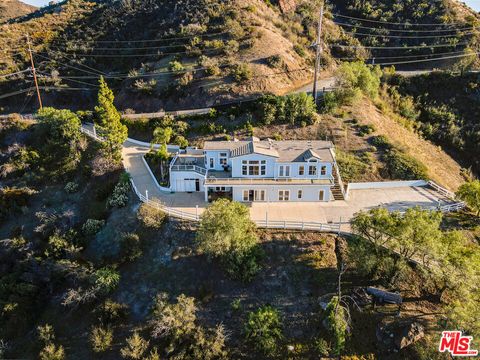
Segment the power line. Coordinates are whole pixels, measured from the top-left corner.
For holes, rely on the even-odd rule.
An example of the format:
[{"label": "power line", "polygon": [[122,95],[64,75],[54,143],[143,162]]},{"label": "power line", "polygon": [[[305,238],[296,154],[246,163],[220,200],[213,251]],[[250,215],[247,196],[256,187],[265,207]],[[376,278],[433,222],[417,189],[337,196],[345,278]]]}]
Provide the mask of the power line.
[{"label": "power line", "polygon": [[[410,55],[406,55],[386,56],[377,56],[370,58],[369,58],[365,60],[382,59],[397,59],[406,58],[423,57],[434,56],[445,55],[449,55],[464,54],[466,50],[461,50],[463,51],[451,52],[436,53],[430,54],[426,54],[420,55],[422,54]],[[358,57],[342,57],[338,58],[335,59],[339,60],[351,60],[358,59]]]},{"label": "power line", "polygon": [[439,44],[429,45],[407,46],[380,46],[382,47],[376,46],[365,46],[345,45],[333,44],[329,45],[332,47],[349,48],[372,49],[376,49],[379,50],[383,49],[387,50],[396,49],[420,49],[447,47],[454,47],[458,46],[469,45],[468,41],[463,43],[451,44]]},{"label": "power line", "polygon": [[91,86],[97,87],[98,88],[99,86],[95,84],[89,83],[83,81],[67,78],[69,77],[56,76],[52,76],[49,74],[39,72],[40,74],[44,76],[44,78],[40,77],[41,80],[45,80],[45,78],[60,79],[70,81],[81,84]]},{"label": "power line", "polygon": [[344,26],[357,28],[364,29],[379,31],[399,32],[404,33],[404,32],[409,33],[426,33],[449,32],[458,31],[475,30],[480,28],[478,27],[459,28],[445,29],[420,30],[414,29],[416,30],[408,29],[405,30],[401,29],[393,29],[373,27],[362,26],[360,25],[344,23],[343,23],[335,21],[332,22],[340,26]]},{"label": "power line", "polygon": [[27,69],[13,73],[6,74],[2,75],[0,75],[0,78],[4,78],[17,75],[27,72],[30,72],[31,70],[31,68],[29,68]]},{"label": "power line", "polygon": [[432,62],[442,60],[452,59],[478,55],[480,54],[480,52],[473,52],[469,54],[458,55],[452,56],[442,57],[431,59],[412,60],[408,61],[393,62],[383,63],[379,63],[376,65],[383,65],[381,66],[388,65],[393,65],[408,64],[415,63],[428,62]]},{"label": "power line", "polygon": [[[69,55],[76,55],[80,57],[100,57],[107,58],[136,57],[145,57],[164,56],[171,55],[188,54],[192,52],[194,52],[194,50],[189,50],[191,51],[175,52],[161,52],[154,54],[86,54],[82,53],[72,52],[66,53]],[[209,49],[199,50],[203,53],[215,51],[219,51],[222,49],[212,48],[214,49]]]},{"label": "power line", "polygon": [[434,23],[408,23],[394,22],[375,20],[368,19],[349,16],[344,15],[336,13],[332,13],[332,15],[339,17],[344,18],[362,21],[367,22],[384,24],[395,25],[400,25],[408,27],[411,26],[448,26],[465,25],[462,23],[452,23],[448,24]]},{"label": "power line", "polygon": [[42,55],[38,53],[35,53],[35,55],[47,60],[58,63],[59,64],[76,70],[91,74],[96,75],[101,75],[103,74],[96,73],[78,68],[72,65],[66,64],[59,61]]},{"label": "power line", "polygon": [[460,34],[444,35],[430,35],[424,36],[420,35],[420,36],[398,35],[373,34],[369,34],[350,31],[346,31],[344,30],[345,33],[350,34],[356,36],[356,35],[361,36],[379,37],[390,38],[411,39],[423,39],[432,38],[430,39],[437,38],[456,38],[460,36],[464,36],[476,34],[473,32]]}]

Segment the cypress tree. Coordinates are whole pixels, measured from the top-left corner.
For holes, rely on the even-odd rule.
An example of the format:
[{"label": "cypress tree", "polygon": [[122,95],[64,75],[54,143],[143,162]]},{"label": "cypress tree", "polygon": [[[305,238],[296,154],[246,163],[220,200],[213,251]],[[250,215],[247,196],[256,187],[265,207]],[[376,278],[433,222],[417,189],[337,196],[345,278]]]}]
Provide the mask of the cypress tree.
[{"label": "cypress tree", "polygon": [[113,103],[114,99],[114,95],[112,91],[108,86],[103,77],[101,77],[99,81],[100,88],[98,94],[98,104],[95,108],[96,116],[99,126],[99,135],[104,138],[103,147],[107,156],[113,160],[118,161],[121,159],[121,152],[122,146],[128,135],[128,130],[126,126],[121,123],[121,117]]}]

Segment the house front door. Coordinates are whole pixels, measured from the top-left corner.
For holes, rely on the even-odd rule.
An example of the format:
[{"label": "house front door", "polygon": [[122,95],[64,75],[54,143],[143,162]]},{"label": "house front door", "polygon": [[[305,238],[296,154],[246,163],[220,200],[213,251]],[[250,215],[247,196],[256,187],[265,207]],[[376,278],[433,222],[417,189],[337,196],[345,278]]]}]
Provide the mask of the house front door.
[{"label": "house front door", "polygon": [[200,181],[201,180],[197,179],[195,181],[195,186],[196,192],[199,192],[200,190]]}]

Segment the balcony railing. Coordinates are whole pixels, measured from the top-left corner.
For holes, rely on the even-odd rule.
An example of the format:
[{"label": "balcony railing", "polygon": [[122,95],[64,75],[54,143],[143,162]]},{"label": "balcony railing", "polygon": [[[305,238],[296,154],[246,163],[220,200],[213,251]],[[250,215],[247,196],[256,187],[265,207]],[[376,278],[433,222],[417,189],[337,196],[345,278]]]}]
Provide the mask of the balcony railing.
[{"label": "balcony railing", "polygon": [[196,172],[202,175],[205,175],[206,173],[206,169],[198,166],[196,165],[174,165],[171,167],[171,171],[189,171]]},{"label": "balcony railing", "polygon": [[256,179],[248,178],[222,178],[208,177],[205,181],[205,185],[218,185],[222,184],[227,185],[254,185],[271,184],[306,185],[333,185],[334,181],[333,177],[329,178],[321,179],[310,179],[288,178],[260,178]]}]

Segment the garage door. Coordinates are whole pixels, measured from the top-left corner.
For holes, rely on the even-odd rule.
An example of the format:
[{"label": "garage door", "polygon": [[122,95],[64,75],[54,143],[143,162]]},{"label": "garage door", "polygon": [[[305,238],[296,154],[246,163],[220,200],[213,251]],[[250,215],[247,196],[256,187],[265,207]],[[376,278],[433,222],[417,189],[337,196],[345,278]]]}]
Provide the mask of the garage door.
[{"label": "garage door", "polygon": [[185,188],[185,192],[194,192],[196,191],[195,180],[196,179],[184,179]]}]

